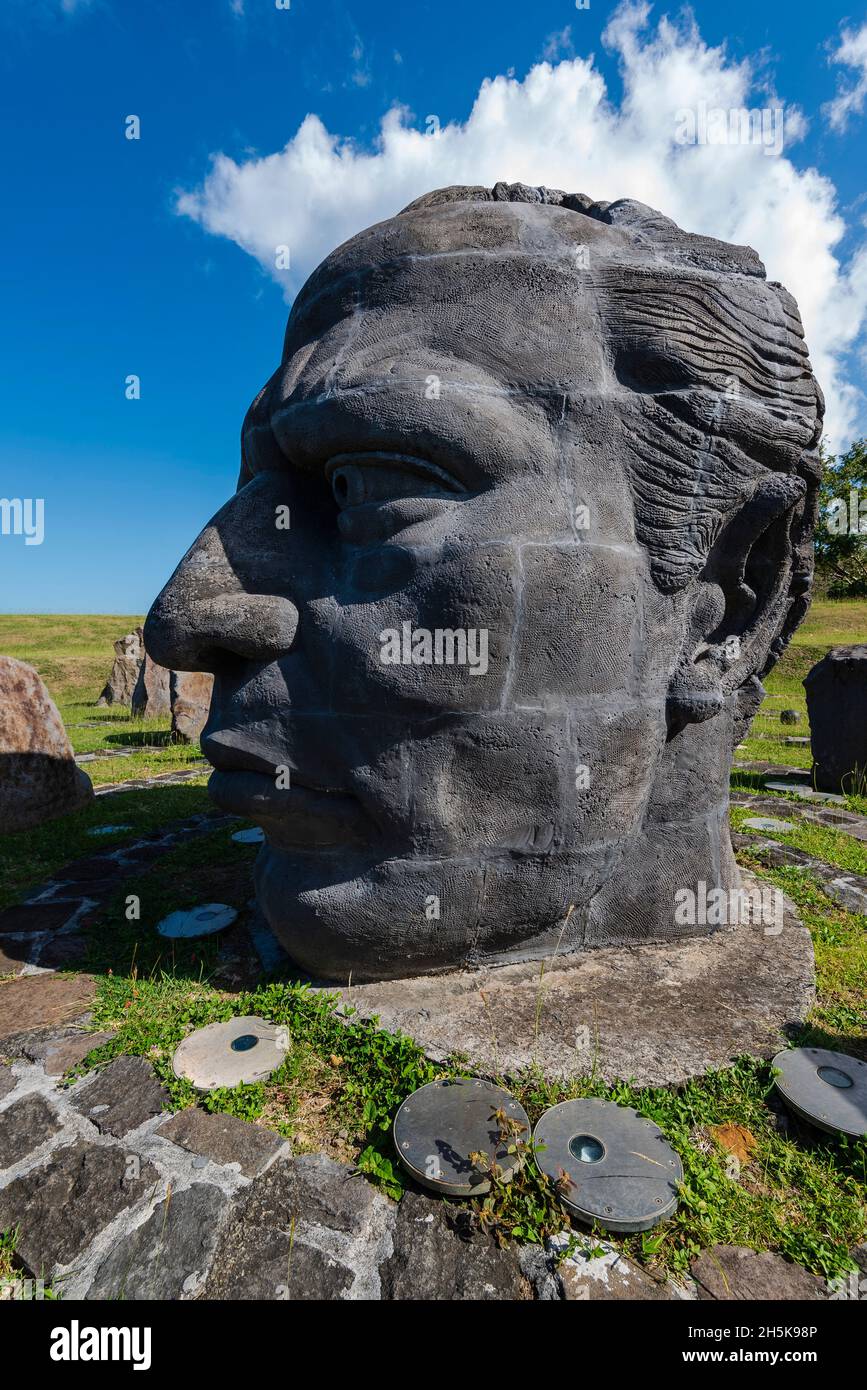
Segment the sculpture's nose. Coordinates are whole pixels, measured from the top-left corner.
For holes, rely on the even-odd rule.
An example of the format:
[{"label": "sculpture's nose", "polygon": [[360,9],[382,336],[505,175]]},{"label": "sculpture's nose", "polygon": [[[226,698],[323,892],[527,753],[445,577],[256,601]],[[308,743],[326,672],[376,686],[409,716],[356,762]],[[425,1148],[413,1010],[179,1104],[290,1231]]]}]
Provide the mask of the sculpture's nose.
[{"label": "sculpture's nose", "polygon": [[178,670],[218,672],[236,657],[265,662],[286,653],[294,644],[298,632],[299,610],[288,598],[272,594],[245,591],[228,562],[215,528],[209,525],[189,551],[150,609],[144,628],[145,645],[151,657],[161,665]]}]

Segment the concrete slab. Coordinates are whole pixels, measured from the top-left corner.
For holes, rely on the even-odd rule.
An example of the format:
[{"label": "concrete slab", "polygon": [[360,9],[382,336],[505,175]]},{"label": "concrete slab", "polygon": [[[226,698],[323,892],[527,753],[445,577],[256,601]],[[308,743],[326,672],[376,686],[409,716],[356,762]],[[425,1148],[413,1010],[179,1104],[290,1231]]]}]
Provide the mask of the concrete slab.
[{"label": "concrete slab", "polygon": [[[602,948],[559,959],[357,985],[334,991],[364,1017],[378,1016],[383,1027],[409,1034],[436,1060],[455,1052],[468,1056],[473,1069],[494,1077],[536,1063],[549,1075],[576,1076],[595,1071],[608,1081],[631,1078],[639,1085],[674,1084],[729,1064],[742,1052],[770,1059],[786,1040],[782,1030],[805,1019],[814,999],[814,961],[811,939],[787,899],[781,927],[726,927],[709,936],[624,948]],[[758,887],[758,881],[742,870],[745,889]]]}]

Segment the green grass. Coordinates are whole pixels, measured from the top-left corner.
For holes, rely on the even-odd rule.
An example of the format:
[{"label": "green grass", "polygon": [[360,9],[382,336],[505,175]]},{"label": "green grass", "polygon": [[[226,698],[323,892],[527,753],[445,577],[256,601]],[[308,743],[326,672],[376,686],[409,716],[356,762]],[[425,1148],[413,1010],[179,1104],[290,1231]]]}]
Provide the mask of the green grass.
[{"label": "green grass", "polygon": [[[59,709],[76,755],[124,746],[159,745],[158,750],[138,753],[126,758],[109,758],[84,764],[84,769],[96,787],[202,766],[199,747],[170,742],[170,717],[144,720],[133,718],[128,710],[114,706],[99,708],[95,703],[110,673],[114,658],[113,641],[143,623],[143,616],[83,615],[0,615],[0,652],[32,665],[44,681]],[[102,727],[84,728],[80,725],[98,721]]]},{"label": "green grass", "polygon": [[[73,814],[30,830],[0,836],[0,908],[20,901],[26,889],[39,883],[70,861],[116,847],[161,829],[168,822],[213,810],[213,803],[207,797],[204,775],[201,780],[137,791],[121,791],[106,798],[100,798]],[[131,829],[109,836],[90,836],[88,829],[102,824],[127,824]]]},{"label": "green grass", "polygon": [[[867,875],[867,844],[839,831],[807,821],[799,821],[795,818],[804,803],[793,797],[779,795],[778,800],[780,818],[794,821],[796,829],[786,832],[773,832],[773,838],[851,873]],[[732,806],[730,813],[732,828],[760,839],[768,839],[768,832],[751,830],[743,822],[756,813],[748,806]],[[771,798],[774,793],[766,793]]]},{"label": "green grass", "polygon": [[[812,763],[809,746],[787,745],[782,741],[786,735],[809,735],[803,680],[813,665],[820,660],[832,646],[867,642],[867,600],[834,601],[825,599],[814,601],[803,624],[796,632],[781,659],[764,681],[768,695],[754,721],[744,750],[738,753],[738,759],[772,762],[797,768],[810,768]],[[797,725],[781,725],[779,714],[785,708],[797,709],[803,716]]]},{"label": "green grass", "polygon": [[[240,996],[221,995],[206,986],[159,973],[149,978],[112,977],[102,983],[94,1014],[94,1026],[118,1028],[118,1037],[85,1061],[88,1066],[127,1051],[148,1056],[169,1091],[173,1108],[199,1102],[209,1109],[264,1123],[292,1139],[297,1151],[310,1145],[334,1151],[338,1130],[347,1136],[345,1151],[391,1195],[399,1195],[404,1183],[390,1146],[390,1127],[397,1105],[416,1088],[435,1077],[466,1074],[460,1057],[440,1066],[430,1062],[410,1039],[378,1029],[375,1022],[337,1016],[333,998],[316,994],[297,982],[277,981]],[[591,1076],[553,1083],[534,1071],[499,1078],[524,1104],[533,1123],[551,1103],[591,1094],[633,1106],[658,1124],[684,1161],[684,1182],[677,1216],[647,1236],[623,1240],[624,1249],[661,1276],[669,1272],[684,1273],[699,1250],[721,1242],[777,1251],[820,1274],[831,1277],[853,1267],[847,1252],[863,1236],[867,1222],[864,1203],[866,1146],[826,1137],[801,1138],[779,1132],[766,1101],[773,1084],[769,1067],[744,1058],[734,1066],[675,1089],[636,1089],[623,1082],[610,1088]],[[171,1053],[188,1031],[250,1012],[286,1027],[292,1044],[285,1063],[269,1082],[201,1096],[171,1072]],[[533,1240],[570,1226],[555,1189],[541,1177],[530,1157],[519,1177],[479,1206],[488,1226],[501,1241]],[[747,1127],[756,1142],[751,1162],[733,1177],[727,1153],[714,1141],[711,1128],[730,1122]],[[328,1107],[311,1121],[311,1105],[325,1087]]]},{"label": "green grass", "polygon": [[[90,1055],[73,1076],[127,1052],[148,1057],[169,1091],[172,1107],[196,1104],[267,1126],[291,1139],[295,1152],[322,1151],[355,1164],[391,1195],[399,1195],[404,1182],[390,1145],[390,1125],[398,1104],[414,1089],[437,1076],[465,1074],[466,1058],[434,1065],[411,1040],[337,1011],[336,1002],[285,974],[241,994],[218,987],[220,940],[167,943],[154,930],[167,911],[211,897],[236,905],[244,923],[255,849],[233,843],[226,827],[187,842],[120,886],[114,898],[92,916],[85,966],[99,978],[92,1027],[116,1029],[116,1039]],[[798,1127],[781,1131],[770,1104],[774,1080],[767,1064],[748,1059],[678,1088],[634,1089],[626,1079],[609,1087],[592,1075],[560,1083],[532,1070],[499,1079],[522,1101],[533,1123],[550,1103],[591,1094],[633,1106],[658,1124],[684,1160],[684,1184],[676,1217],[645,1235],[619,1243],[656,1276],[684,1272],[698,1251],[720,1242],[778,1251],[817,1273],[831,1277],[852,1268],[848,1251],[867,1231],[864,1143],[850,1143]],[[93,703],[111,667],[111,641],[137,624],[138,618],[0,618],[0,650],[29,661],[41,672],[69,724],[106,719],[101,729],[70,729],[76,751],[164,740],[168,722],[137,723],[118,710],[95,710]],[[867,970],[867,921],[831,903],[813,876],[793,867],[770,871],[747,855],[744,862],[793,897],[815,943],[818,1003],[799,1039],[866,1055],[864,1005]],[[97,852],[109,842],[86,835],[88,827],[107,821],[130,824],[117,844],[209,807],[202,781],[117,795],[25,835],[0,837],[0,905],[19,900],[23,891],[72,858]],[[867,640],[867,602],[835,603],[818,602],[766,684],[769,694],[740,757],[806,768],[810,750],[782,743],[782,735],[808,732],[801,679],[832,644]],[[286,1027],[292,1043],[282,1067],[265,1083],[202,1094],[174,1076],[170,1061],[177,1044],[193,1029],[250,1012]],[[535,1240],[569,1225],[555,1187],[543,1180],[530,1155],[510,1186],[499,1185],[475,1210],[499,1240]],[[798,820],[799,803],[781,795],[781,813],[799,821],[785,841],[852,872],[867,873],[867,846],[840,832]],[[189,765],[193,750],[162,745],[158,752],[86,765],[94,780],[123,780]],[[748,1128],[754,1141],[750,1160],[737,1173],[713,1132],[727,1122]],[[733,785],[763,791],[759,775],[735,771]],[[793,728],[779,724],[779,709],[800,708],[805,718]],[[129,920],[125,905],[132,894],[139,900],[140,918]],[[736,806],[732,824],[740,827],[748,812]]]}]

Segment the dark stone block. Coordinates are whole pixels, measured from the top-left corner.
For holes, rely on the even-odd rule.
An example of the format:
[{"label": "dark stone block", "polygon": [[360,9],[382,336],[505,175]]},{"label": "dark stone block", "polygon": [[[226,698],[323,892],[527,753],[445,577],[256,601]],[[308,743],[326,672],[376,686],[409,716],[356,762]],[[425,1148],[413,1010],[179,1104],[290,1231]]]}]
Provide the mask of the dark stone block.
[{"label": "dark stone block", "polygon": [[208,1113],[192,1106],[170,1117],[159,1126],[156,1133],[190,1152],[204,1156],[218,1164],[238,1163],[244,1176],[255,1177],[284,1145],[285,1141],[272,1132],[229,1115]]},{"label": "dark stone block", "polygon": [[16,1079],[8,1065],[0,1064],[0,1101],[13,1090],[17,1083]]},{"label": "dark stone block", "polygon": [[394,1218],[394,1206],[361,1177],[322,1155],[306,1155],[298,1159],[278,1160],[236,1199],[235,1207],[223,1226],[202,1297],[208,1299],[330,1300],[351,1297],[379,1297],[379,1268],[386,1254],[385,1236]]},{"label": "dark stone block", "polygon": [[169,1098],[166,1090],[157,1080],[149,1063],[142,1057],[123,1056],[113,1061],[93,1080],[86,1078],[75,1088],[72,1101],[76,1109],[93,1123],[101,1133],[114,1135],[119,1138],[162,1111]]},{"label": "dark stone block", "polygon": [[31,963],[35,958],[35,953],[31,942],[9,941],[5,949],[0,945],[0,976],[7,975],[20,975],[26,964]]},{"label": "dark stone block", "polygon": [[58,881],[86,882],[89,886],[90,881],[109,882],[130,874],[132,869],[123,865],[120,860],[102,856],[93,856],[73,861],[57,871],[56,877]]},{"label": "dark stone block", "polygon": [[76,1020],[85,1013],[93,997],[96,986],[92,978],[86,975],[71,976],[48,974],[22,976],[3,986],[0,1002],[0,1040],[5,1051],[10,1051],[16,1037]]},{"label": "dark stone block", "polygon": [[61,1125],[56,1113],[44,1098],[37,1094],[30,1094],[10,1106],[4,1111],[0,1120],[0,1170],[14,1166],[59,1132]]},{"label": "dark stone block", "polygon": [[0,1191],[0,1230],[20,1224],[20,1236],[16,1251],[30,1274],[36,1277],[48,1276],[56,1265],[68,1265],[86,1248],[101,1229],[148,1192],[159,1178],[151,1163],[141,1162],[136,1173],[122,1149],[79,1142],[53,1152],[47,1165],[29,1171]]},{"label": "dark stone block", "polygon": [[740,1301],[816,1301],[827,1297],[827,1291],[822,1281],[802,1268],[771,1252],[758,1252],[742,1247],[719,1245],[703,1252],[693,1263],[690,1271],[698,1286],[699,1300]]},{"label": "dark stone block", "polygon": [[54,931],[66,924],[81,905],[74,901],[64,901],[10,907],[0,914],[0,936],[15,933],[33,933]]},{"label": "dark stone block", "polygon": [[38,964],[42,967],[53,969],[68,969],[85,961],[88,953],[88,943],[85,937],[75,932],[58,936],[47,942],[40,951]]},{"label": "dark stone block", "polygon": [[867,782],[867,644],[835,647],[810,670],[803,682],[806,690],[815,780],[818,789],[834,793],[864,792]]},{"label": "dark stone block", "polygon": [[85,1297],[92,1300],[175,1300],[196,1294],[205,1277],[216,1242],[220,1222],[229,1204],[229,1200],[215,1185],[194,1184],[180,1193],[172,1193],[162,1200],[143,1224],[117,1242],[99,1266]]},{"label": "dark stone block", "polygon": [[23,1055],[34,1061],[41,1062],[47,1075],[58,1076],[78,1064],[92,1050],[109,1041],[116,1036],[113,1032],[86,1032],[79,1030],[61,1030],[43,1033],[23,1042],[21,1048]]},{"label": "dark stone block", "polygon": [[521,1269],[518,1251],[514,1248],[501,1249],[488,1237],[473,1229],[465,1218],[462,1223],[446,1204],[411,1190],[401,1198],[394,1235],[394,1251],[383,1267],[382,1282],[383,1298],[394,1300],[451,1301],[526,1300],[532,1296],[530,1286]]}]

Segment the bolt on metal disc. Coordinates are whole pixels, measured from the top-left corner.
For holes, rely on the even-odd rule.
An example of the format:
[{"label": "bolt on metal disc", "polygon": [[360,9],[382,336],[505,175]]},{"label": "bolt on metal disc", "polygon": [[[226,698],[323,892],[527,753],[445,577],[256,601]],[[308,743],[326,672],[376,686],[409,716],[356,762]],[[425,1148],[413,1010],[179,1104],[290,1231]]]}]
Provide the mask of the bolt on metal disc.
[{"label": "bolt on metal disc", "polygon": [[207,936],[223,930],[234,922],[238,915],[237,910],[229,905],[216,903],[207,903],[188,910],[180,910],[170,914],[158,923],[157,930],[163,936],[175,939],[196,938]]},{"label": "bolt on metal disc", "polygon": [[393,1128],[394,1144],[402,1165],[415,1181],[440,1195],[464,1197],[482,1195],[491,1189],[484,1165],[478,1167],[469,1156],[482,1153],[499,1166],[503,1179],[510,1181],[518,1165],[517,1155],[506,1152],[518,1140],[528,1143],[531,1130],[526,1112],[510,1093],[486,1081],[474,1078],[435,1081],[418,1089],[403,1102],[396,1115]]},{"label": "bolt on metal disc", "polygon": [[563,1102],[548,1109],[537,1123],[534,1134],[535,1159],[542,1172],[559,1185],[560,1195],[567,1209],[587,1225],[595,1222],[612,1232],[631,1233],[643,1231],[674,1214],[678,1203],[677,1185],[683,1178],[682,1162],[657,1126],[632,1109],[598,1099],[583,1099]]},{"label": "bolt on metal disc", "polygon": [[780,1074],[776,1077],[776,1087],[786,1103],[797,1115],[828,1133],[859,1137],[867,1135],[867,1063],[841,1052],[819,1048],[798,1048],[783,1050],[774,1057],[772,1065]]},{"label": "bolt on metal disc", "polygon": [[210,1024],[191,1034],[181,1042],[174,1054],[173,1067],[176,1077],[187,1079],[200,1090],[208,1090],[218,1087],[233,1087],[241,1083],[251,1083],[265,1080],[283,1063],[290,1044],[288,1030],[254,1016],[243,1016],[225,1022]]}]

